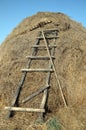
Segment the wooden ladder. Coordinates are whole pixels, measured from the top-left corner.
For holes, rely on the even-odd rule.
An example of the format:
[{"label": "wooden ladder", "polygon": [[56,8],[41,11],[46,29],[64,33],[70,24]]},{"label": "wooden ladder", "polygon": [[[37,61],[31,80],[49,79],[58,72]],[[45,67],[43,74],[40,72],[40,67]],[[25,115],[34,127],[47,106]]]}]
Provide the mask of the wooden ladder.
[{"label": "wooden ladder", "polygon": [[[9,118],[13,116],[13,112],[15,111],[32,112],[39,112],[40,114],[39,113],[39,118],[43,120],[43,116],[46,111],[46,106],[48,95],[48,90],[50,87],[50,81],[51,73],[54,72],[55,72],[56,75],[56,71],[54,66],[53,61],[55,59],[54,55],[56,46],[56,40],[58,37],[58,30],[56,29],[46,29],[48,30],[39,31],[39,34],[34,45],[30,47],[33,49],[31,56],[27,56],[28,60],[28,62],[27,67],[21,70],[23,74],[22,73],[22,78],[16,91],[15,97],[14,98],[10,107],[5,107],[5,110],[9,110],[8,115]],[[42,101],[40,105],[40,108],[35,108],[37,109],[31,108],[22,108],[17,106],[19,97],[20,95],[20,93],[23,87],[24,82],[26,78],[28,71],[29,73],[34,72],[45,72],[47,73],[45,86],[44,86],[34,93],[26,98],[27,99],[25,99],[21,102],[24,103],[28,101],[36,96],[42,92],[44,93],[43,96]],[[39,68],[33,69],[29,68],[31,67],[31,64],[32,60],[46,60],[44,61],[48,60],[49,62],[48,67],[47,69],[43,68]],[[47,53],[48,51],[48,56],[37,56],[37,52],[41,49],[46,49]],[[65,105],[66,105],[66,104],[61,88],[60,88],[63,100]],[[53,45],[52,45],[48,42],[49,38],[51,40],[52,38],[53,42]],[[40,42],[42,40],[46,43],[43,45],[41,45]],[[57,83],[60,85],[59,82]],[[62,86],[58,86],[60,87]]]}]

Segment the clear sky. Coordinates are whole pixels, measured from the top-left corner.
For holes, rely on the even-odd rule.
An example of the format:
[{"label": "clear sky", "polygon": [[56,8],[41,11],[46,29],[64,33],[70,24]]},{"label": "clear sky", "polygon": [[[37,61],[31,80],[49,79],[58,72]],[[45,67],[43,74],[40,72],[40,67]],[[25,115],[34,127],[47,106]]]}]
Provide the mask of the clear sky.
[{"label": "clear sky", "polygon": [[86,27],[86,0],[0,0],[0,43],[2,43],[2,42],[13,29],[15,27],[25,18],[29,16],[33,16],[32,15],[37,13],[38,12],[46,12],[44,11],[53,12],[60,12],[64,13],[74,20],[79,22],[82,23],[83,26]]}]

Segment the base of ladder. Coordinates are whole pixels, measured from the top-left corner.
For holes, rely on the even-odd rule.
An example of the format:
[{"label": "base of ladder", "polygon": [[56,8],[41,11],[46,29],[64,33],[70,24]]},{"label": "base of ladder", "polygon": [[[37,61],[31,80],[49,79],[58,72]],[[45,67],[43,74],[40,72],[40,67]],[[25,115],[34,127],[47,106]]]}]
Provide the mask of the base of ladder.
[{"label": "base of ladder", "polygon": [[21,69],[22,72],[53,72],[53,69]]},{"label": "base of ladder", "polygon": [[33,108],[27,108],[15,107],[5,107],[5,110],[14,111],[27,112],[41,112],[39,113],[43,112],[44,114],[45,110],[46,109],[39,109],[35,108],[37,109]]}]

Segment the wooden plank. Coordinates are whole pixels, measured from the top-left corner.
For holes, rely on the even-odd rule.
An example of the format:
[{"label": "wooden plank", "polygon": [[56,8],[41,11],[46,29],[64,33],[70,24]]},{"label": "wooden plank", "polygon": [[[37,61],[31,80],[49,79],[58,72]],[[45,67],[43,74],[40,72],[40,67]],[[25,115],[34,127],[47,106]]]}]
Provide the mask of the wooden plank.
[{"label": "wooden plank", "polygon": [[[47,47],[44,45],[34,45],[30,47],[35,48],[37,47],[38,48],[43,48],[43,49]],[[58,47],[55,45],[48,45],[49,48]]]},{"label": "wooden plank", "polygon": [[41,109],[45,107],[46,102],[47,98],[47,90],[46,92],[47,88],[44,92],[43,98],[41,104],[40,109],[41,107]]},{"label": "wooden plank", "polygon": [[[55,39],[60,37],[54,36],[46,37],[48,36],[44,37],[47,39],[51,39],[55,38]],[[37,37],[37,39],[42,40],[43,40],[43,37]]]},{"label": "wooden plank", "polygon": [[53,69],[43,69],[39,68],[41,69],[23,69],[20,71],[25,72],[50,72],[48,71],[53,72]]},{"label": "wooden plank", "polygon": [[21,102],[24,103],[30,100],[42,92],[46,89],[50,87],[49,85],[47,86],[46,86],[40,89],[36,92],[29,96],[25,99]]},{"label": "wooden plank", "polygon": [[[27,73],[28,72],[24,72],[22,76],[21,81],[20,80],[19,85],[14,96],[11,106],[12,107],[16,106],[19,98],[20,93],[24,83]],[[9,118],[13,116],[13,111],[10,110],[8,113],[7,118]],[[37,51],[37,49],[35,47],[32,52],[32,55],[36,55]],[[28,69],[29,68],[31,63],[31,59],[30,59],[27,64]],[[38,45],[39,43],[39,39],[37,39],[35,45]]]},{"label": "wooden plank", "polygon": [[30,31],[33,31],[34,29],[44,27],[44,25],[51,23],[53,21],[47,20],[49,21],[42,21],[30,28]]},{"label": "wooden plank", "polygon": [[62,98],[63,101],[66,108],[67,108],[67,104],[62,90],[60,80],[58,78],[55,66],[52,60],[49,49],[47,44],[47,40],[46,40],[43,30],[42,33],[44,39],[45,45],[47,49],[48,54],[50,58],[51,64],[53,68],[55,75],[57,86],[59,87]]},{"label": "wooden plank", "polygon": [[[42,31],[46,33],[47,33],[51,32],[50,33],[54,31],[55,33],[55,31],[59,32],[60,31],[56,28],[50,28],[52,29],[46,29]],[[59,23],[58,24],[59,26]],[[40,30],[40,32],[41,32],[41,31]]]},{"label": "wooden plank", "polygon": [[45,109],[39,109],[35,108],[37,109],[33,108],[27,108],[15,107],[5,107],[5,110],[15,111],[24,112],[45,112]]},{"label": "wooden plank", "polygon": [[[46,108],[46,106],[48,95],[48,89],[46,89],[45,88],[44,93],[40,107],[42,109]],[[46,80],[46,84],[49,85],[50,85],[50,80],[51,72],[48,72],[47,75]],[[40,113],[38,119],[39,120],[43,120],[43,113]],[[51,52],[51,56],[54,56],[55,48],[52,48]],[[50,60],[49,63],[49,67],[51,70],[52,66]],[[54,39],[54,44],[56,40],[57,39]]]},{"label": "wooden plank", "polygon": [[[51,59],[47,56],[26,56],[26,58],[28,58],[31,59],[29,58],[36,60],[47,60]],[[55,59],[55,57],[53,55],[51,58]]]}]

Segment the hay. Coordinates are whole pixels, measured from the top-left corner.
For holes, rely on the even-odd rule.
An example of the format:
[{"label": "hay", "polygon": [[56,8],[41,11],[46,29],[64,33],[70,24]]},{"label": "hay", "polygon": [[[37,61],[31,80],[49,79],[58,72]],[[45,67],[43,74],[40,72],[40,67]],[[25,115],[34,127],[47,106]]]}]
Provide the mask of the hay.
[{"label": "hay", "polygon": [[[30,28],[37,23],[42,20],[45,19],[53,21],[53,22],[44,26],[43,29],[48,29],[58,27],[59,33],[59,38],[56,42],[57,47],[55,51],[55,56],[56,58],[54,63],[56,67],[58,73],[58,77],[61,83],[62,88],[68,105],[70,109],[70,106],[74,107],[75,115],[74,113],[74,118],[72,118],[71,112],[64,112],[65,110],[59,91],[60,90],[56,91],[56,84],[54,74],[51,75],[51,88],[49,91],[49,96],[47,106],[48,106],[47,111],[47,113],[45,117],[45,121],[51,117],[53,115],[59,116],[59,118],[64,124],[67,128],[67,122],[70,117],[73,127],[69,126],[69,130],[75,130],[76,128],[79,130],[78,126],[75,125],[81,123],[80,128],[80,130],[84,130],[86,127],[86,114],[84,111],[83,107],[86,108],[86,29],[81,26],[81,24],[76,22],[72,20],[64,14],[60,13],[52,13],[46,12],[44,13],[40,12],[40,13],[25,19],[14,29],[0,46],[0,105],[0,129],[3,130],[14,130],[14,128],[18,128],[22,130],[26,130],[30,124],[31,122],[36,120],[38,116],[38,114],[32,113],[18,113],[16,112],[14,117],[13,118],[9,120],[5,120],[7,113],[6,111],[3,111],[4,107],[10,105],[14,96],[15,91],[18,86],[21,79],[21,74],[20,70],[25,67],[27,63],[27,59],[25,57],[31,53],[31,45],[33,45],[37,36],[39,30],[41,29],[39,28],[33,31],[29,31]],[[45,79],[45,74],[41,74],[37,73],[39,74],[30,74],[27,76],[23,91],[21,93],[21,97],[19,100],[19,106],[22,107],[39,107],[42,99],[42,94],[41,94],[34,99],[36,100],[31,100],[31,101],[24,104],[21,103],[21,101],[34,92],[40,88],[39,84],[44,85],[42,78]],[[41,63],[41,67],[47,66],[47,64],[40,62],[38,64],[35,61],[33,67],[39,67],[40,69],[40,65]],[[46,54],[45,51],[41,51],[39,55],[43,55]],[[66,115],[68,115],[66,119],[65,119],[64,115],[68,114]],[[59,27],[55,24],[57,24],[60,23]],[[59,112],[60,108],[62,110],[61,113]],[[81,106],[81,109],[77,108]]]}]

